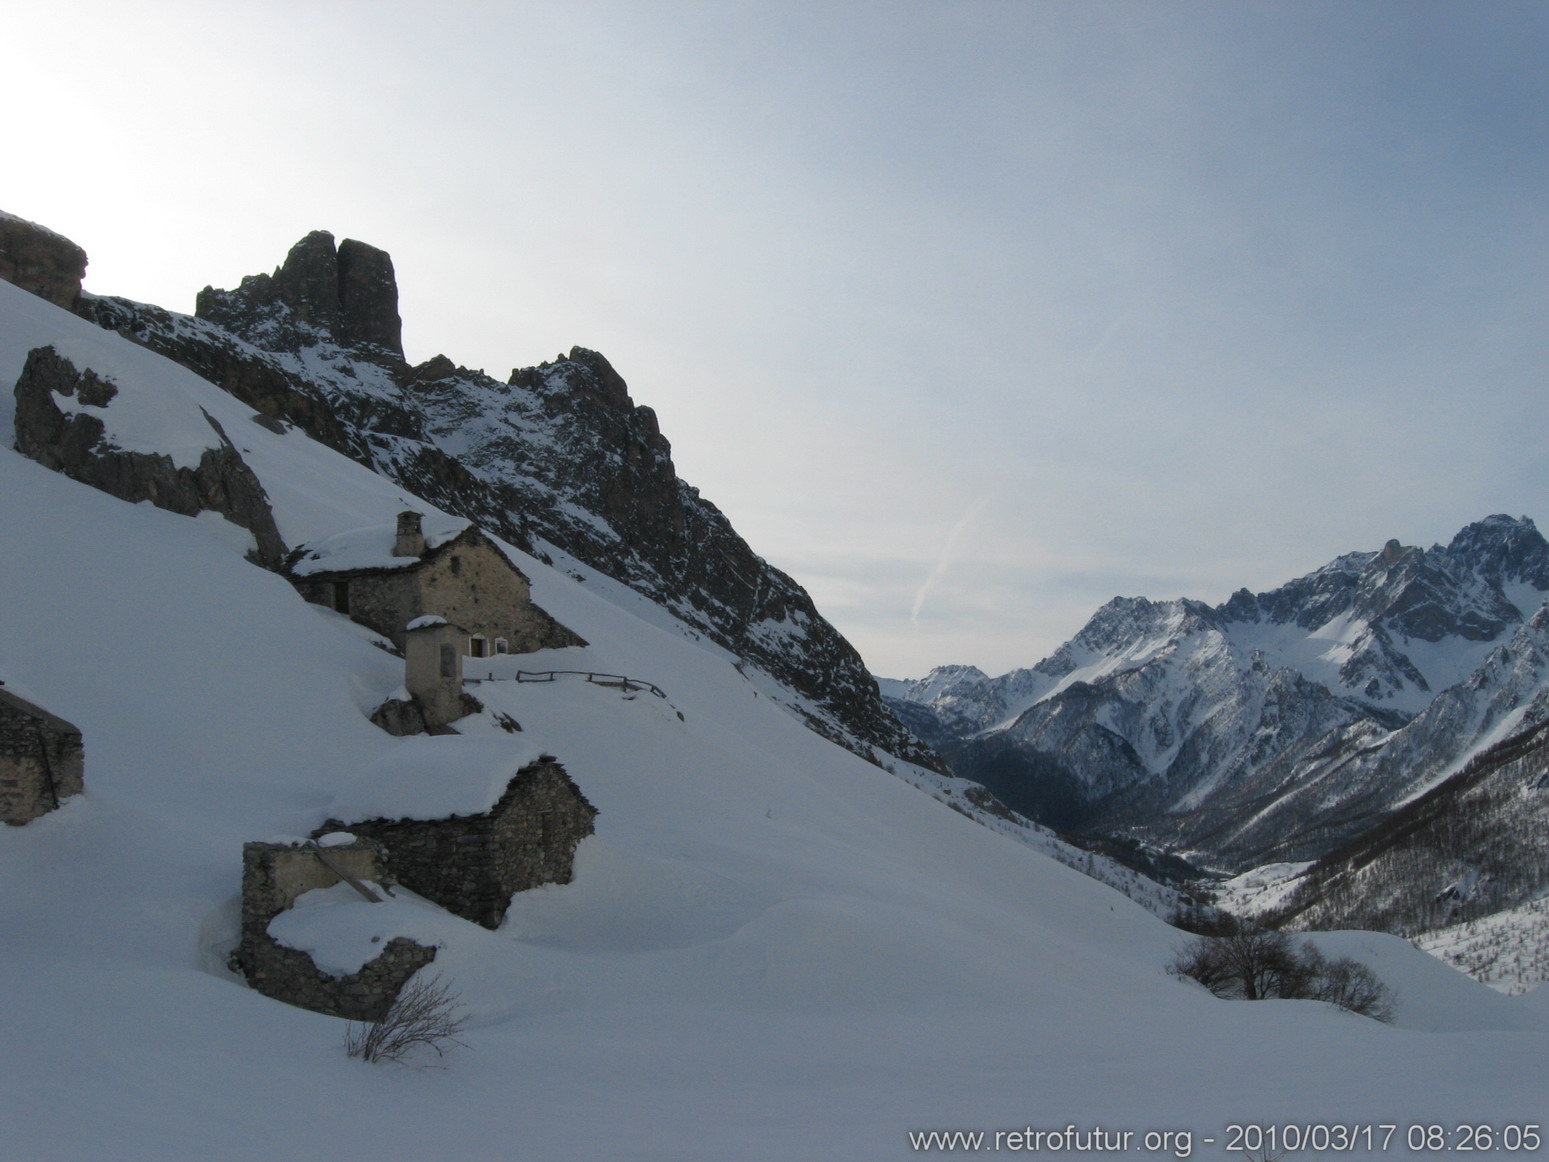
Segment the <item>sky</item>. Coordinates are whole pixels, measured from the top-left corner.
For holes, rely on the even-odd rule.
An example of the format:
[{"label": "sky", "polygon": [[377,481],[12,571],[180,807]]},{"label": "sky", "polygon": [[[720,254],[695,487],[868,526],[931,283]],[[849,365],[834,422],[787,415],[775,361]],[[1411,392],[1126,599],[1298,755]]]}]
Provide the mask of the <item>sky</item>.
[{"label": "sky", "polygon": [[659,417],[680,474],[724,510],[757,551],[800,581],[879,675],[916,678],[940,663],[974,664],[993,674],[1038,662],[1114,595],[1223,601],[1235,588],[1270,589],[1351,550],[1448,541],[1462,525],[1497,511],[1549,521],[1549,69],[1549,5],[1540,0],[1265,2],[1250,0],[830,0],[201,3],[76,1],[8,10],[0,208],[69,235],[91,255],[85,288],[191,311],[197,290],[271,269],[313,228],[379,245],[394,256],[409,359],[443,354],[501,377],[579,345],[602,351]]}]

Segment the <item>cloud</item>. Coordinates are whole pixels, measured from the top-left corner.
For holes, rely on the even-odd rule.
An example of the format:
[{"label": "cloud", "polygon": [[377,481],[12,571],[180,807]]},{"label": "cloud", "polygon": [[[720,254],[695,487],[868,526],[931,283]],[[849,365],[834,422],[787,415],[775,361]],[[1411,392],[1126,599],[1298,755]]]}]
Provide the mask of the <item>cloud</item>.
[{"label": "cloud", "polygon": [[929,595],[940,579],[956,559],[958,543],[964,531],[992,500],[993,496],[987,496],[963,512],[954,523],[930,572],[915,594],[911,607],[910,616],[911,623],[917,623]]}]

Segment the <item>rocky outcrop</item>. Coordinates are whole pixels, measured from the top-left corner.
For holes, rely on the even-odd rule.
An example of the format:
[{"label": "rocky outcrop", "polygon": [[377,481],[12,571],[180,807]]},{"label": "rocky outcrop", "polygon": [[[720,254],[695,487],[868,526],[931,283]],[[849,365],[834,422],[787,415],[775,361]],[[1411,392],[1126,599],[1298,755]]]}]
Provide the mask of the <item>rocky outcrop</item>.
[{"label": "rocky outcrop", "polygon": [[286,555],[265,491],[215,419],[205,414],[216,440],[194,467],[178,467],[168,455],[125,450],[114,444],[102,419],[88,411],[62,411],[54,396],[75,400],[84,407],[108,410],[118,387],[88,368],[80,371],[51,347],[32,349],[15,387],[15,448],[44,466],[132,503],[148,500],[158,507],[189,516],[213,510],[254,536],[253,559],[268,568],[280,569]]},{"label": "rocky outcrop", "polygon": [[0,280],[8,281],[67,310],[73,309],[81,291],[81,284],[87,264],[87,255],[80,246],[46,228],[0,211]]},{"label": "rocky outcrop", "polygon": [[299,342],[305,337],[295,334],[297,324],[325,332],[342,344],[360,347],[402,363],[403,357],[397,287],[391,258],[385,251],[350,238],[337,245],[328,231],[314,231],[295,245],[272,275],[247,276],[233,292],[207,287],[197,297],[196,315],[241,333],[263,327],[288,337],[286,341]]}]

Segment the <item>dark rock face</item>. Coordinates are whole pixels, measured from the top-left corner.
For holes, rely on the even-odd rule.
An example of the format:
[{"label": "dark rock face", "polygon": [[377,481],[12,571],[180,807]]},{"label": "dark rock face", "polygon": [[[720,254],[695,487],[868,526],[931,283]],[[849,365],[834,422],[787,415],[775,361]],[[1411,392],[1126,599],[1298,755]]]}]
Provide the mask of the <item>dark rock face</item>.
[{"label": "dark rock face", "polygon": [[327,334],[342,344],[372,349],[375,355],[403,362],[397,288],[390,256],[380,249],[349,238],[336,247],[332,234],[316,230],[297,243],[272,275],[248,276],[234,292],[206,287],[198,296],[195,315],[240,332],[262,327],[289,334],[290,341],[302,341],[294,325],[301,324]]},{"label": "dark rock face", "polygon": [[881,751],[940,771],[942,761],[888,711],[857,652],[818,613],[798,583],[757,556],[716,507],[679,478],[652,410],[633,403],[624,380],[602,355],[578,346],[554,362],[513,371],[506,384],[440,356],[411,369],[383,337],[397,334],[396,297],[387,256],[347,241],[333,251],[331,236],[319,232],[301,241],[274,275],[248,276],[236,291],[202,291],[195,320],[121,300],[86,298],[80,313],[189,367],[265,415],[289,422],[430,501],[527,550],[540,539],[666,606],[696,631],[791,689],[790,709],[816,731],[870,759]]},{"label": "dark rock face", "polygon": [[38,225],[0,212],[0,280],[8,281],[67,310],[72,309],[79,297],[87,260],[86,252],[73,242]]},{"label": "dark rock face", "polygon": [[338,286],[342,334],[347,341],[379,347],[402,358],[401,321],[398,311],[398,292],[391,258],[386,252],[353,239],[346,239],[339,245],[337,254]]},{"label": "dark rock face", "polygon": [[118,388],[89,369],[81,371],[50,347],[33,349],[15,386],[17,450],[49,468],[135,504],[146,499],[159,507],[191,517],[204,510],[215,511],[253,534],[256,544],[255,559],[266,567],[279,569],[286,554],[263,487],[241,458],[217,421],[205,415],[220,444],[205,451],[196,467],[177,467],[167,455],[127,451],[111,444],[102,419],[86,412],[63,413],[53,395],[73,397],[89,407],[107,408]]}]

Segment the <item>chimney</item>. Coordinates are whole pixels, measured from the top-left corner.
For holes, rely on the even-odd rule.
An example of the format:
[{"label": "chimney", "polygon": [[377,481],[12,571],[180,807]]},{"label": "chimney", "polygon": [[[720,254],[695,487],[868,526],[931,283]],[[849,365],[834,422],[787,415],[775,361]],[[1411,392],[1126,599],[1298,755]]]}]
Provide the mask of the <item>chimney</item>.
[{"label": "chimney", "polygon": [[422,515],[411,510],[398,514],[396,538],[393,555],[399,557],[422,557],[426,550],[426,544],[422,529]]}]

